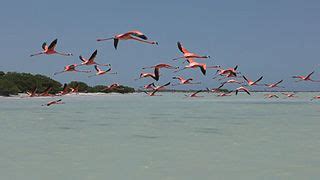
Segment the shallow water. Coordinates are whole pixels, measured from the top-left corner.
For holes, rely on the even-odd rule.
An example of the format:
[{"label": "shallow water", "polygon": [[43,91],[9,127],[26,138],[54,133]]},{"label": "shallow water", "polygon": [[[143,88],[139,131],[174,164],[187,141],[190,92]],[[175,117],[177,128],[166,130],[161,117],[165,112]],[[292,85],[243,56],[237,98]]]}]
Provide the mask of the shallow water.
[{"label": "shallow water", "polygon": [[161,97],[148,97],[143,94],[126,94],[63,96],[63,100],[66,104],[47,107],[40,106],[52,98],[0,98],[0,179],[15,180],[68,180],[72,179],[83,180],[117,179],[162,180],[172,180],[253,179],[285,179],[296,180],[306,179],[311,180],[320,178],[320,101],[309,101],[315,93],[300,93],[298,99],[263,99],[263,94],[257,93],[250,97],[243,94],[239,96],[218,98],[213,95],[204,94],[205,98],[185,98],[183,94],[163,93]]}]

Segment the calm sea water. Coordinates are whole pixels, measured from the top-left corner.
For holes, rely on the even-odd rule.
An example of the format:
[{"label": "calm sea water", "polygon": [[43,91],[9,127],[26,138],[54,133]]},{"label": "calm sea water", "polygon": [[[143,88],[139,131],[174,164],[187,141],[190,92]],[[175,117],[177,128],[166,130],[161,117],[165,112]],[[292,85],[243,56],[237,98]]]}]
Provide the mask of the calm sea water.
[{"label": "calm sea water", "polygon": [[246,180],[263,179],[274,180],[281,179],[299,180],[303,179],[318,180],[320,176],[320,101],[310,101],[311,93],[300,93],[298,99],[264,99],[262,94],[257,93],[250,97],[245,95],[221,98],[206,94],[204,98],[185,98],[182,93],[173,94],[164,92],[161,97],[148,97],[143,94],[135,94],[121,95],[117,94],[68,96],[62,97],[66,104],[46,107],[40,105],[52,99],[46,98],[0,98],[0,179],[9,180],[99,180],[103,179],[124,180],[183,180],[242,179]]}]

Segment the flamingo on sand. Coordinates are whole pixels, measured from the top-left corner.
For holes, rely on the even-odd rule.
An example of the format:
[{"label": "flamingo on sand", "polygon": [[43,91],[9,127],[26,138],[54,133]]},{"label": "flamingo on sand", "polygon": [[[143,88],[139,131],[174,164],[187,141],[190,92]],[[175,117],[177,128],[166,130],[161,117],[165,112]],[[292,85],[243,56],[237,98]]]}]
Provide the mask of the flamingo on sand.
[{"label": "flamingo on sand", "polygon": [[114,36],[114,37],[102,39],[97,39],[97,41],[103,41],[110,40],[114,40],[114,48],[117,49],[118,44],[119,40],[135,40],[141,42],[150,44],[154,44],[158,45],[158,42],[154,41],[148,41],[147,35],[146,37],[142,32],[135,30],[120,34]]},{"label": "flamingo on sand", "polygon": [[109,64],[100,64],[94,61],[95,59],[97,54],[97,50],[95,50],[92,54],[89,59],[86,59],[84,58],[80,55],[79,57],[82,62],[81,65],[92,65],[107,66],[112,66]]},{"label": "flamingo on sand", "polygon": [[166,86],[170,85],[170,82],[169,82],[165,84],[160,86],[156,86],[152,92],[150,93],[146,92],[144,92],[150,96],[162,96],[160,95],[156,95],[154,94],[160,90],[164,89]]},{"label": "flamingo on sand", "polygon": [[313,70],[311,73],[306,76],[292,76],[292,78],[294,78],[299,79],[295,82],[304,81],[319,82],[320,82],[319,80],[313,80],[311,79],[311,75],[315,73],[314,72]]},{"label": "flamingo on sand", "polygon": [[183,56],[176,58],[172,59],[175,60],[177,60],[183,58],[189,59],[190,58],[210,58],[210,56],[203,56],[193,53],[189,51],[185,48],[184,48],[180,42],[177,42],[178,49],[183,53]]},{"label": "flamingo on sand", "polygon": [[48,103],[41,105],[44,106],[48,106],[56,104],[63,104],[65,103],[61,101],[63,100],[61,99],[58,100],[50,101]]},{"label": "flamingo on sand", "polygon": [[56,38],[54,41],[53,40],[49,46],[48,47],[45,41],[42,45],[42,46],[43,51],[40,52],[35,54],[29,55],[32,56],[30,57],[44,54],[48,55],[57,54],[65,56],[72,56],[72,53],[65,53],[57,52],[55,49],[56,45],[58,40]]},{"label": "flamingo on sand", "polygon": [[65,66],[63,71],[53,73],[55,74],[53,75],[55,75],[67,72],[78,72],[89,73],[92,71],[82,70],[78,70],[74,69],[79,65],[75,64],[73,64]]},{"label": "flamingo on sand", "polygon": [[93,75],[88,76],[90,79],[90,77],[103,75],[107,73],[110,74],[117,74],[117,72],[109,73],[107,72],[109,72],[113,69],[109,68],[108,70],[104,70],[100,69],[96,64],[94,67],[96,69],[97,73]]}]

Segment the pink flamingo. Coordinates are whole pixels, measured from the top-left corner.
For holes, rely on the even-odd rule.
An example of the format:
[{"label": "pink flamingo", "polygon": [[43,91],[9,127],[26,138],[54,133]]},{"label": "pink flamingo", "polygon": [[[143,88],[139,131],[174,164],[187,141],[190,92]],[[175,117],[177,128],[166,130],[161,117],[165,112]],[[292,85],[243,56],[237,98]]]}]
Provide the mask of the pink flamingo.
[{"label": "pink flamingo", "polygon": [[283,86],[278,86],[279,84],[283,82],[283,80],[281,80],[275,83],[269,84],[265,84],[265,86],[267,86],[269,88],[273,88],[277,87],[284,88]]},{"label": "pink flamingo", "polygon": [[170,82],[169,82],[165,84],[160,86],[156,86],[152,92],[150,93],[146,92],[144,92],[150,96],[162,96],[160,95],[156,95],[154,94],[160,90],[164,89],[166,86],[170,85]]},{"label": "pink flamingo", "polygon": [[206,88],[208,92],[217,93],[221,92],[221,88],[225,85],[223,84],[221,84],[218,88],[214,88],[210,90],[209,88]]},{"label": "pink flamingo", "polygon": [[136,80],[148,77],[150,77],[157,81],[158,81],[160,76],[159,72],[159,68],[154,68],[154,73],[140,73],[140,77],[138,79],[134,79]]},{"label": "pink flamingo", "polygon": [[154,68],[158,68],[158,69],[162,68],[173,69],[177,69],[180,67],[175,67],[169,64],[168,64],[160,63],[162,64],[158,64],[153,66],[147,67],[143,67],[142,69]]},{"label": "pink flamingo", "polygon": [[298,96],[295,96],[295,93],[281,93],[286,96],[288,97],[286,98],[293,98]]},{"label": "pink flamingo", "polygon": [[210,58],[210,56],[201,56],[197,54],[193,53],[192,53],[185,48],[184,48],[180,42],[177,42],[178,48],[183,54],[183,56],[176,58],[172,59],[175,60],[177,60],[183,58],[189,59],[190,58]]},{"label": "pink flamingo", "polygon": [[228,80],[220,84],[224,84],[231,83],[229,84],[235,83],[239,84],[244,83],[234,79],[229,79],[231,80]]},{"label": "pink flamingo", "polygon": [[57,96],[61,96],[65,95],[69,93],[69,89],[67,84],[65,83],[63,87],[62,91],[60,91],[57,95]]},{"label": "pink flamingo", "polygon": [[265,96],[264,94],[265,98],[280,98],[275,94],[265,94]]},{"label": "pink flamingo", "polygon": [[221,97],[232,96],[232,95],[231,91],[230,93],[221,93],[217,95],[217,97]]},{"label": "pink flamingo", "polygon": [[56,39],[53,41],[52,41],[50,45],[49,44],[49,48],[46,43],[45,41],[42,45],[42,47],[43,51],[35,54],[30,55],[32,58],[32,56],[36,56],[39,55],[44,54],[48,55],[57,54],[65,56],[72,56],[72,53],[65,53],[57,52],[55,49],[56,45],[58,40]]},{"label": "pink flamingo", "polygon": [[80,87],[78,83],[75,87],[70,87],[70,94],[73,93],[78,94],[79,90],[79,86]]},{"label": "pink flamingo", "polygon": [[201,90],[199,90],[189,95],[185,95],[186,97],[190,97],[194,98],[199,97],[205,97],[203,96],[198,96],[197,94],[203,91]]},{"label": "pink flamingo", "polygon": [[193,81],[193,78],[184,79],[184,78],[179,76],[177,77],[173,77],[173,79],[177,79],[181,82],[178,84],[171,85],[174,86],[179,85],[194,84],[201,84],[201,82],[196,82],[194,83],[190,81]]},{"label": "pink flamingo", "polygon": [[304,81],[319,82],[320,82],[319,80],[313,80],[311,79],[311,75],[315,73],[314,72],[313,70],[311,73],[306,76],[292,76],[292,78],[294,78],[299,79],[295,82]]},{"label": "pink flamingo", "polygon": [[150,89],[154,90],[155,86],[156,87],[154,83],[150,83],[150,84],[145,85],[141,88],[148,89],[146,90]]},{"label": "pink flamingo", "polygon": [[28,97],[32,97],[39,96],[36,94],[37,88],[38,87],[33,87],[31,90],[26,92],[28,96]]},{"label": "pink flamingo", "polygon": [[44,106],[48,106],[56,104],[63,104],[65,103],[61,101],[63,100],[61,99],[58,100],[50,101],[48,103],[41,105]]},{"label": "pink flamingo", "polygon": [[320,95],[316,96],[314,96],[311,100],[310,98],[311,101],[316,99],[320,99]]},{"label": "pink flamingo", "polygon": [[116,89],[120,87],[120,84],[116,83],[114,83],[110,85],[103,89],[102,91],[112,90]]},{"label": "pink flamingo", "polygon": [[239,91],[243,91],[247,93],[249,95],[251,95],[249,90],[246,88],[242,86],[240,87],[239,87],[235,90],[236,94],[237,95]]},{"label": "pink flamingo", "polygon": [[247,83],[248,85],[249,86],[260,85],[258,84],[257,83],[262,80],[263,76],[262,76],[258,79],[255,81],[251,81],[253,80],[247,79],[244,75],[243,77]]},{"label": "pink flamingo", "polygon": [[92,65],[107,66],[112,66],[109,64],[101,64],[97,63],[94,61],[96,57],[97,53],[97,50],[95,50],[92,54],[90,58],[88,60],[84,58],[80,55],[79,57],[82,62],[81,65]]},{"label": "pink flamingo", "polygon": [[100,69],[96,64],[94,67],[96,69],[97,73],[93,75],[88,76],[90,79],[90,77],[103,75],[107,73],[109,74],[118,74],[116,72],[110,73],[107,72],[109,72],[113,69],[109,68],[108,70],[104,70]]},{"label": "pink flamingo", "polygon": [[[238,74],[241,72],[237,72],[238,65],[237,65],[233,68],[223,69],[219,67],[218,66],[218,71],[217,69],[216,74],[218,74],[217,76],[212,79],[214,79],[218,77],[219,76],[225,76],[225,78],[233,77],[237,77],[237,73]],[[222,78],[220,79],[218,80],[220,80],[224,79]]]},{"label": "pink flamingo", "polygon": [[215,66],[207,67],[208,66],[204,63],[200,63],[196,62],[191,58],[187,59],[187,60],[189,63],[190,64],[186,66],[182,69],[174,71],[174,72],[178,72],[189,68],[200,68],[201,71],[203,75],[206,75],[206,72],[207,68],[216,68],[219,66]]},{"label": "pink flamingo", "polygon": [[48,93],[52,90],[52,86],[48,86],[43,92],[38,95],[41,96],[53,96],[55,95]]},{"label": "pink flamingo", "polygon": [[103,39],[97,39],[97,41],[114,40],[114,46],[116,50],[118,45],[119,40],[135,40],[141,42],[150,44],[154,44],[158,45],[158,42],[154,41],[148,41],[147,35],[146,37],[142,32],[135,30],[134,31],[130,31],[122,34],[115,35],[114,37]]},{"label": "pink flamingo", "polygon": [[90,73],[91,71],[82,70],[78,70],[74,69],[79,65],[75,64],[73,64],[65,66],[63,71],[53,73],[55,74],[53,75],[55,75],[67,72],[77,72]]}]

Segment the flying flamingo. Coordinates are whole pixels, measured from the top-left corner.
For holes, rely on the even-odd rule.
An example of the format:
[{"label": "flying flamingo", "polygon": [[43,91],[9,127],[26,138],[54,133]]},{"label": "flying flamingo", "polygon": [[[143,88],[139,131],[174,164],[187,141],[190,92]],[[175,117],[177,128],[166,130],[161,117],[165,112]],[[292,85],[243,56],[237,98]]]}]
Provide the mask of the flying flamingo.
[{"label": "flying flamingo", "polygon": [[265,96],[264,94],[265,98],[280,98],[275,94],[265,94]]},{"label": "flying flamingo", "polygon": [[216,72],[217,76],[212,79],[214,79],[218,77],[219,76],[225,76],[225,77],[218,80],[221,80],[225,78],[233,77],[237,77],[237,73],[238,74],[241,72],[237,72],[238,65],[237,65],[233,68],[223,69],[219,67],[218,66],[218,70]]},{"label": "flying flamingo", "polygon": [[288,97],[286,98],[293,98],[298,96],[295,96],[295,93],[281,93],[286,96]]},{"label": "flying flamingo", "polygon": [[59,96],[65,95],[69,93],[69,89],[66,83],[65,83],[63,87],[62,91],[61,91],[56,95]]},{"label": "flying flamingo", "polygon": [[53,96],[55,95],[48,93],[52,90],[52,86],[48,86],[43,92],[38,95],[41,96]]},{"label": "flying flamingo", "polygon": [[78,94],[79,90],[79,84],[78,84],[74,87],[70,87],[70,93],[73,93]]},{"label": "flying flamingo", "polygon": [[154,83],[149,83],[151,84],[144,85],[143,88],[146,89],[150,89],[154,90],[155,86],[156,87]]},{"label": "flying flamingo", "polygon": [[320,95],[316,96],[314,96],[311,100],[310,98],[311,101],[316,99],[320,99]]},{"label": "flying flamingo", "polygon": [[35,54],[30,55],[32,58],[32,56],[36,56],[39,55],[44,54],[48,55],[57,54],[65,56],[72,56],[72,53],[65,53],[57,52],[55,49],[56,45],[58,40],[56,39],[53,41],[52,41],[50,45],[49,44],[49,48],[46,43],[45,41],[42,45],[42,47],[43,51]]},{"label": "flying flamingo", "polygon": [[147,35],[146,37],[142,32],[135,30],[134,31],[130,31],[122,34],[115,35],[114,37],[103,39],[97,39],[97,41],[114,40],[114,46],[116,50],[118,45],[119,40],[130,40],[128,39],[135,40],[141,42],[150,44],[154,44],[158,45],[158,42],[154,41],[148,41]]},{"label": "flying flamingo", "polygon": [[[97,72],[96,74],[88,76],[88,77],[99,76],[105,74],[110,71],[111,71],[111,68],[107,69],[109,70],[103,70],[101,69],[96,65],[94,66]],[[110,74],[118,74],[115,72],[111,73],[107,73]]]},{"label": "flying flamingo", "polygon": [[37,96],[36,91],[37,91],[37,87],[34,87],[30,90],[32,91],[28,91],[26,92],[29,97],[33,97]]},{"label": "flying flamingo", "polygon": [[228,80],[220,84],[224,84],[231,83],[229,84],[234,83],[235,83],[239,84],[244,83],[234,79],[229,79],[231,80]]},{"label": "flying flamingo", "polygon": [[97,50],[95,50],[92,54],[90,58],[88,59],[83,58],[81,55],[79,57],[82,62],[81,65],[93,65],[108,66],[112,66],[109,64],[101,64],[97,63],[94,61],[96,57],[97,53]]},{"label": "flying flamingo", "polygon": [[279,84],[283,82],[283,80],[281,80],[275,83],[269,84],[265,84],[265,86],[267,86],[269,88],[273,88],[277,87],[284,88],[283,86],[278,86]]},{"label": "flying flamingo", "polygon": [[314,72],[313,70],[311,73],[306,76],[292,76],[292,78],[294,78],[299,79],[295,82],[304,81],[319,82],[320,82],[319,80],[313,80],[311,79],[311,75],[315,73]]},{"label": "flying flamingo", "polygon": [[47,103],[42,105],[43,106],[48,106],[56,104],[64,104],[64,102],[62,102],[62,99],[57,100],[51,101]]},{"label": "flying flamingo", "polygon": [[193,81],[193,78],[184,79],[184,78],[179,76],[177,77],[173,77],[173,79],[177,79],[181,82],[180,83],[172,85],[173,86],[179,85],[192,84],[201,84],[201,82],[196,82],[194,83],[190,81]]},{"label": "flying flamingo", "polygon": [[184,48],[180,42],[177,42],[178,48],[183,54],[183,56],[176,58],[172,59],[175,60],[177,60],[183,58],[189,59],[190,58],[210,58],[210,56],[201,56],[197,54],[193,53],[189,51],[185,48]]},{"label": "flying flamingo", "polygon": [[232,96],[232,92],[228,93],[221,93],[216,96],[218,97],[223,97],[228,96]]},{"label": "flying flamingo", "polygon": [[120,87],[120,84],[116,83],[113,83],[115,84],[110,84],[112,85],[108,86],[101,91],[104,91],[116,89]]},{"label": "flying flamingo", "polygon": [[206,67],[208,66],[204,63],[200,63],[196,62],[191,58],[187,59],[187,60],[189,63],[190,64],[186,66],[182,69],[174,71],[174,72],[178,72],[184,70],[188,68],[197,68],[199,67],[203,75],[206,75],[206,72],[207,68],[216,68],[219,66],[214,66]]},{"label": "flying flamingo", "polygon": [[162,96],[160,95],[156,95],[154,94],[160,90],[164,89],[166,86],[170,85],[170,82],[169,82],[165,84],[160,86],[155,87],[153,91],[150,93],[144,92],[150,96]]},{"label": "flying flamingo", "polygon": [[208,92],[217,93],[221,92],[221,88],[225,85],[223,84],[221,84],[218,88],[214,88],[210,90],[209,88],[206,88]]},{"label": "flying flamingo", "polygon": [[79,65],[75,64],[73,64],[65,66],[63,71],[53,73],[55,74],[53,75],[55,75],[67,72],[77,72],[90,73],[91,71],[82,70],[78,70],[74,69]]},{"label": "flying flamingo", "polygon": [[157,81],[158,81],[160,76],[159,72],[159,68],[154,68],[154,73],[140,73],[140,77],[138,79],[134,79],[136,80],[148,77],[150,77]]},{"label": "flying flamingo", "polygon": [[235,90],[236,94],[237,95],[239,91],[243,91],[247,93],[249,95],[251,95],[248,89],[242,86],[240,87],[239,87]]},{"label": "flying flamingo", "polygon": [[162,64],[158,64],[153,66],[148,67],[144,67],[141,69],[155,68],[160,68],[158,69],[162,68],[173,69],[177,69],[180,67],[175,67],[169,64],[168,64],[160,63]]},{"label": "flying flamingo", "polygon": [[201,90],[199,90],[189,95],[184,95],[187,97],[194,97],[192,98],[201,97],[205,97],[203,96],[198,96],[197,94],[203,91]]},{"label": "flying flamingo", "polygon": [[243,77],[247,83],[248,85],[249,86],[260,85],[258,84],[257,83],[262,80],[263,76],[262,76],[258,79],[255,81],[251,81],[253,80],[247,79],[244,75]]}]

